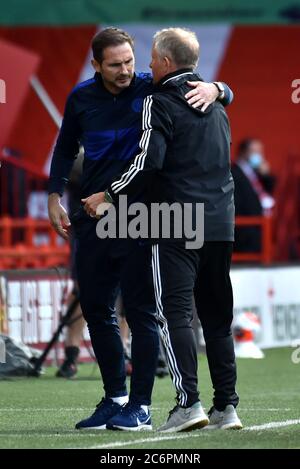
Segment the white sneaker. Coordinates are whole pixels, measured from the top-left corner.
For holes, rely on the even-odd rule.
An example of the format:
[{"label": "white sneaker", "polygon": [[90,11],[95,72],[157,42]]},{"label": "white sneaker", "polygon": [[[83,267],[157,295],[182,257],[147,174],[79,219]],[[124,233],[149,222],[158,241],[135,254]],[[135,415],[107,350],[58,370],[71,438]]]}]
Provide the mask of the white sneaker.
[{"label": "white sneaker", "polygon": [[184,408],[177,405],[170,411],[169,416],[166,423],[159,428],[158,429],[159,432],[174,432],[189,431],[200,428],[204,427],[208,424],[209,420],[203,409],[203,408],[200,402],[196,402],[194,405],[188,408]]},{"label": "white sneaker", "polygon": [[233,405],[227,405],[224,411],[219,411],[213,407],[208,413],[209,417],[209,424],[204,428],[209,429],[242,429],[243,426],[239,418]]}]

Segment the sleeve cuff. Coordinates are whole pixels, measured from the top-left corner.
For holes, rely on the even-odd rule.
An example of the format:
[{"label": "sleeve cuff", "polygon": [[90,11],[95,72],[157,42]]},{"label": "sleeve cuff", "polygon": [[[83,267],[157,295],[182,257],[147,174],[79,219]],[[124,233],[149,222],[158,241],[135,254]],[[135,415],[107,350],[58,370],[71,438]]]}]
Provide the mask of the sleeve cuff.
[{"label": "sleeve cuff", "polygon": [[115,203],[118,197],[116,196],[112,190],[111,185],[109,188],[105,190],[104,194],[104,198],[105,202],[112,203],[112,204]]}]

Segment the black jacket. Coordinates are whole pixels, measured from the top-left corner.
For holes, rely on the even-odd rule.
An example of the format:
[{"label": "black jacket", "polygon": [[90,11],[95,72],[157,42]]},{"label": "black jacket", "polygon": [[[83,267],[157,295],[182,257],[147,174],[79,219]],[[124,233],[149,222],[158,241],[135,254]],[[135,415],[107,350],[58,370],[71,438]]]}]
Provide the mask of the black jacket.
[{"label": "black jacket", "polygon": [[[237,216],[263,216],[263,209],[258,195],[251,183],[251,182],[239,165],[235,163],[232,166],[232,172],[235,188],[234,196],[235,204],[235,211]],[[261,228],[257,226],[249,226],[245,227],[236,227],[235,232],[235,241],[234,248],[236,252],[259,252],[261,249]],[[271,194],[275,184],[275,178],[271,175],[262,176],[258,173],[257,176],[264,189],[267,193]]]},{"label": "black jacket", "polygon": [[143,109],[143,134],[139,144],[141,151],[125,173],[111,184],[108,191],[115,201],[120,194],[131,195],[147,184],[150,202],[171,202],[192,203],[194,211],[197,203],[204,203],[204,241],[232,241],[234,236],[234,203],[233,196],[234,184],[230,169],[230,127],[224,107],[218,102],[213,103],[204,113],[188,104],[184,96],[190,89],[185,81],[199,81],[199,77],[190,70],[184,69],[164,77],[158,85],[154,94],[145,98]]}]

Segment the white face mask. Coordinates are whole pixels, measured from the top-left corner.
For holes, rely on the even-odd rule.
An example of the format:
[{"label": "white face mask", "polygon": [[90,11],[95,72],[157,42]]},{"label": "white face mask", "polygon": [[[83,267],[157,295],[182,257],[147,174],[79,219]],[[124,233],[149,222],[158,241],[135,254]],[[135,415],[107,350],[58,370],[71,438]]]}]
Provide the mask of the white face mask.
[{"label": "white face mask", "polygon": [[259,153],[258,152],[254,152],[250,154],[248,160],[249,164],[253,169],[257,169],[261,164],[263,160],[263,156]]}]

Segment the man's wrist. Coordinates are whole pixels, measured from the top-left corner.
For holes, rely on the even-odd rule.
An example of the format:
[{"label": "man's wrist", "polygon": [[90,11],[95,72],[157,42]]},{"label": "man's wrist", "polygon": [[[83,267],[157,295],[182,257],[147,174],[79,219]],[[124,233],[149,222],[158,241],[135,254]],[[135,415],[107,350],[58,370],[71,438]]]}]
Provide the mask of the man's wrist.
[{"label": "man's wrist", "polygon": [[114,201],[108,190],[105,190],[104,195],[104,201],[108,203],[112,203],[110,204],[114,203]]},{"label": "man's wrist", "polygon": [[48,196],[49,201],[50,200],[54,200],[55,201],[60,202],[61,196],[59,193],[55,192],[52,192],[54,193],[50,193]]},{"label": "man's wrist", "polygon": [[221,82],[213,82],[214,86],[215,85],[219,92],[218,98],[216,99],[223,99],[225,95],[225,91],[224,86]]}]

